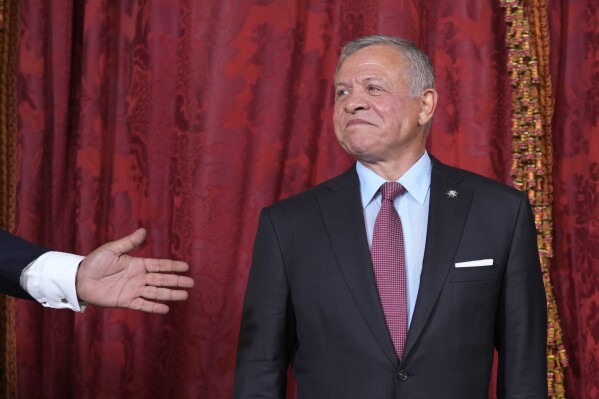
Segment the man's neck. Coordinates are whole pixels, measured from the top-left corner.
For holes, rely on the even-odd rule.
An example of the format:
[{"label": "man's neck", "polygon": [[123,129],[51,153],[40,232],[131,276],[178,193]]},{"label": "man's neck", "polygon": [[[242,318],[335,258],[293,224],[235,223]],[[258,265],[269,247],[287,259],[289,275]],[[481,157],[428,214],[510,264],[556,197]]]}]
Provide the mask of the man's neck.
[{"label": "man's neck", "polygon": [[361,164],[383,178],[387,181],[396,181],[402,177],[422,156],[424,153],[424,149],[421,153],[403,157],[389,161],[377,161],[373,162],[357,159]]}]

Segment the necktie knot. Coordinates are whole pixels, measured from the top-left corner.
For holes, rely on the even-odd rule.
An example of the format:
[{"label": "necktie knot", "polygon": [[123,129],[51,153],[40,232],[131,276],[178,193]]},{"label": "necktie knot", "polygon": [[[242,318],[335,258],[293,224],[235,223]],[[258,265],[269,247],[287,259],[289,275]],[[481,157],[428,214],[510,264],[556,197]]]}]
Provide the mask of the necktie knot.
[{"label": "necktie knot", "polygon": [[382,200],[389,200],[393,202],[405,189],[400,183],[394,182],[387,182],[382,185],[380,189],[382,196]]}]

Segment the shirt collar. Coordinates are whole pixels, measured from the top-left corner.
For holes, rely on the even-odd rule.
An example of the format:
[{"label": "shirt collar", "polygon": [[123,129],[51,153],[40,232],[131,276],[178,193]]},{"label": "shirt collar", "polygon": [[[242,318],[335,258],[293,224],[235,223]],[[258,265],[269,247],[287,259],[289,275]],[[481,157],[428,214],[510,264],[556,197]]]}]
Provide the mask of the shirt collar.
[{"label": "shirt collar", "polygon": [[[422,157],[404,174],[396,181],[404,186],[408,194],[412,196],[417,202],[423,205],[430,185],[432,164],[428,153],[425,151]],[[364,208],[374,199],[380,187],[386,180],[370,169],[364,166],[358,161],[356,164],[356,170],[358,174],[360,182],[360,188],[362,204]]]}]

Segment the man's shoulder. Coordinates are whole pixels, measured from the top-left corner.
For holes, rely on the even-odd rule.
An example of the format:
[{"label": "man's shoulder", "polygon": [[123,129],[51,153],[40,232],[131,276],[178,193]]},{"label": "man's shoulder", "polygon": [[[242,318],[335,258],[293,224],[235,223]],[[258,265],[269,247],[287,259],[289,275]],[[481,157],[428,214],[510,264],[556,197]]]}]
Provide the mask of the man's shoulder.
[{"label": "man's shoulder", "polygon": [[328,192],[336,190],[347,185],[353,185],[359,189],[359,182],[354,165],[339,175],[325,181],[317,184],[305,190],[278,201],[267,207],[268,211],[273,212],[294,210],[298,211],[302,209],[316,205],[318,196]]},{"label": "man's shoulder", "polygon": [[471,171],[445,164],[431,156],[433,163],[432,172],[434,176],[440,177],[447,181],[453,182],[457,185],[467,188],[475,192],[488,193],[492,195],[498,195],[516,198],[521,198],[522,192],[512,186]]}]

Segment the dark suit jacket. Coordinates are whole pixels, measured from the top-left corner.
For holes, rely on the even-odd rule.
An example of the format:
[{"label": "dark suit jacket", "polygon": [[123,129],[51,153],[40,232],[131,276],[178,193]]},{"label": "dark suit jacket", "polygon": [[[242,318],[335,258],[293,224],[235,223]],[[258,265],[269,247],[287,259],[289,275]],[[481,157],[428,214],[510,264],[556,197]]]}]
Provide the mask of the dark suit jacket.
[{"label": "dark suit jacket", "polygon": [[0,293],[9,295],[25,299],[32,299],[30,295],[20,287],[20,282],[21,272],[29,263],[37,258],[49,250],[30,243],[1,229],[0,231]]},{"label": "dark suit jacket", "polygon": [[[546,398],[546,304],[536,242],[535,226],[527,197],[517,190],[472,173],[447,166],[433,159],[428,230],[419,292],[401,363],[397,360],[377,292],[366,234],[357,174],[354,167],[338,177],[264,209],[260,219],[246,295],[238,347],[234,398],[284,398],[287,368],[290,363],[297,381],[299,398],[332,399],[398,398],[403,399],[486,399],[493,360],[494,346],[499,352],[498,391],[500,398]],[[493,258],[493,266],[456,268],[454,263]],[[457,190],[458,198],[447,196],[449,190]]]}]

